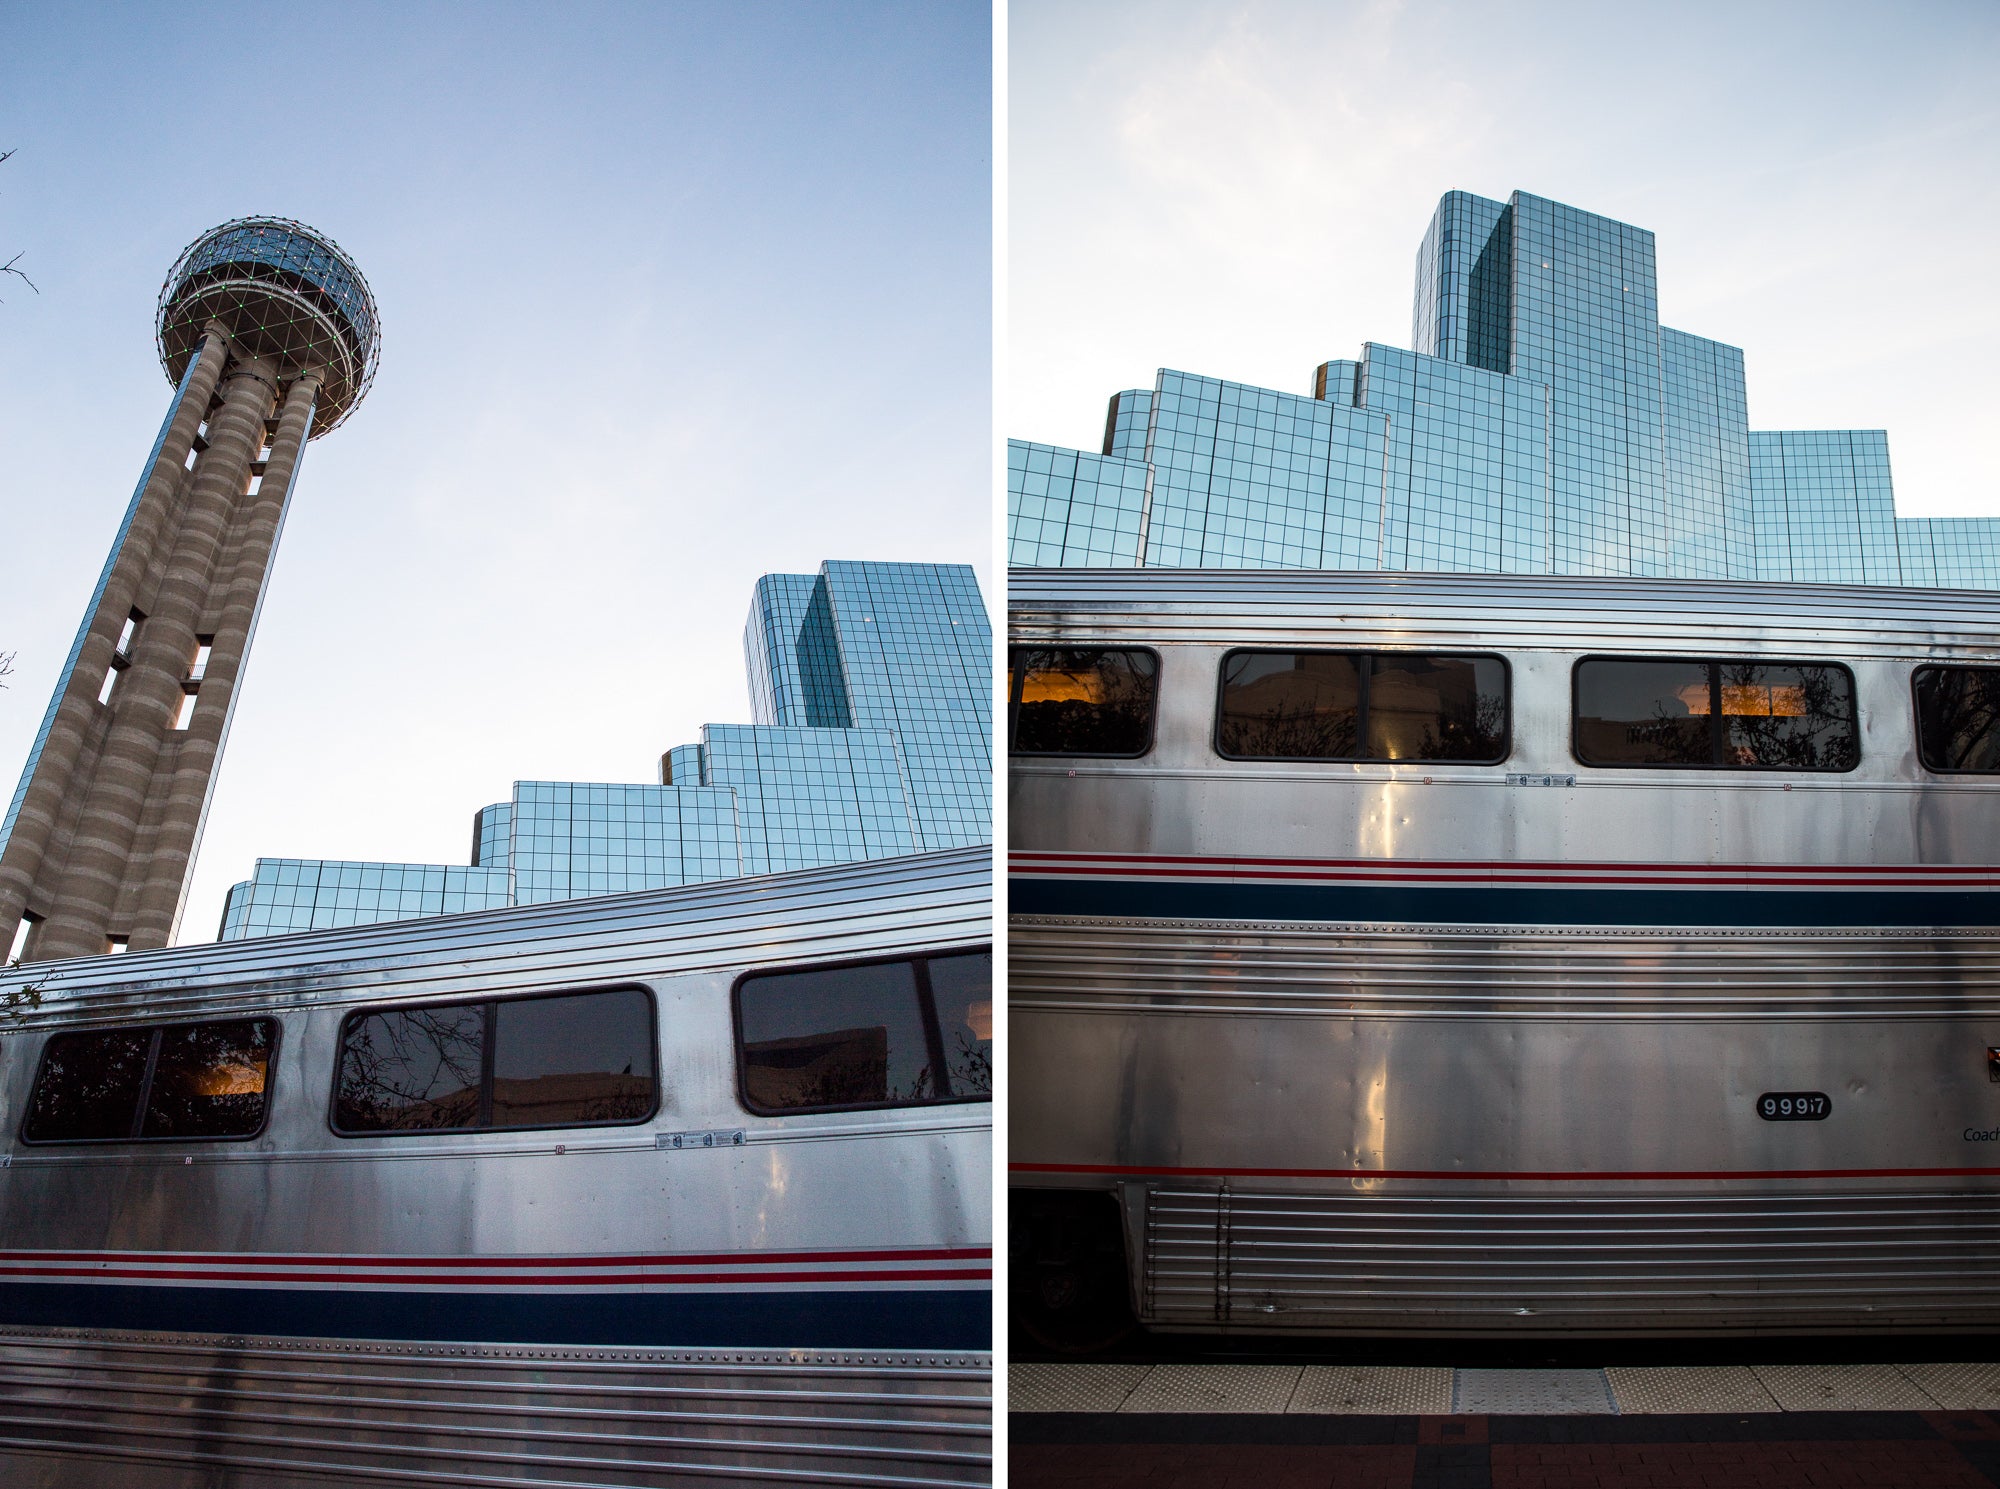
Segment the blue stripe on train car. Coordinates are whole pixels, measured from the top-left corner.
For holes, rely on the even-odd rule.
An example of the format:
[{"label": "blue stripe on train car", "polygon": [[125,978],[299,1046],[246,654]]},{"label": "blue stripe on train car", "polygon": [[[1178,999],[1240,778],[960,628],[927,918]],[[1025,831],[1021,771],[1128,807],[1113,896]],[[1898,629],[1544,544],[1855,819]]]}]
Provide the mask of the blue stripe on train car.
[{"label": "blue stripe on train car", "polygon": [[923,1349],[988,1351],[991,1344],[992,1293],[987,1289],[889,1290],[531,1296],[502,1293],[426,1293],[365,1290],[221,1288],[100,1284],[0,1283],[0,1323],[59,1327],[469,1343],[549,1344],[705,1348]]},{"label": "blue stripe on train car", "polygon": [[2000,926],[2000,893],[1951,891],[1789,890],[1714,890],[1304,884],[1143,879],[1127,880],[1017,876],[1009,880],[1009,910],[1016,914],[1138,917],[1143,918],[1453,923],[1482,924],[1842,927]]}]

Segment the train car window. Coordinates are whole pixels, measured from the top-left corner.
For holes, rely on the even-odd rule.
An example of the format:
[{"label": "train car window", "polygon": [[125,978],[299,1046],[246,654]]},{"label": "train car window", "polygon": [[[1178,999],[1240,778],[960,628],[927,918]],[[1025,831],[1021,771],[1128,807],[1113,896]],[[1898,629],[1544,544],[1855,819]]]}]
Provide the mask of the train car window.
[{"label": "train car window", "polygon": [[623,988],[542,997],[372,1011],[350,1015],[343,1025],[333,1104],[333,1128],[344,1136],[454,1130],[629,1124],[648,1120],[657,1108],[652,1002],[643,988]]},{"label": "train car window", "polygon": [[2000,773],[2000,667],[1921,667],[1914,676],[1919,754],[1925,768],[1935,772]]},{"label": "train car window", "polygon": [[752,974],[740,979],[735,990],[740,1089],[747,1108],[764,1115],[991,1099],[992,956],[982,952]]},{"label": "train car window", "polygon": [[253,1137],[264,1124],[269,1067],[277,1035],[275,1019],[248,1019],[195,1024],[55,1035],[44,1050],[22,1135],[27,1142],[178,1140]]},{"label": "train car window", "polygon": [[344,1132],[391,1132],[470,1128],[479,1124],[488,1006],[474,1004],[385,1011],[350,1017],[343,1029],[334,1126]]},{"label": "train car window", "polygon": [[1860,758],[1852,676],[1843,665],[1720,659],[1590,659],[1580,660],[1574,671],[1574,751],[1579,761],[1592,766],[1844,771],[1853,769]]},{"label": "train car window", "polygon": [[1087,755],[1133,757],[1145,754],[1151,747],[1157,696],[1158,660],[1154,652],[1138,649],[1016,647],[1010,650],[1009,703],[1010,751],[1017,754]]},{"label": "train car window", "polygon": [[1497,656],[1414,653],[1234,651],[1223,658],[1216,738],[1218,754],[1239,759],[1307,759],[1391,763],[1500,763],[1508,753],[1508,682],[1506,664]]},{"label": "train car window", "polygon": [[991,954],[985,952],[970,955],[930,958],[926,964],[936,1008],[950,1090],[959,1097],[991,1097],[992,983]]},{"label": "train car window", "polygon": [[253,1133],[261,1126],[274,1027],[272,1020],[240,1020],[162,1029],[148,1095],[142,1136],[184,1138],[226,1137]]},{"label": "train car window", "polygon": [[500,1127],[571,1125],[645,1120],[653,1108],[653,1045],[650,998],[640,989],[633,988],[604,993],[504,1002],[496,1005],[492,1125]]}]

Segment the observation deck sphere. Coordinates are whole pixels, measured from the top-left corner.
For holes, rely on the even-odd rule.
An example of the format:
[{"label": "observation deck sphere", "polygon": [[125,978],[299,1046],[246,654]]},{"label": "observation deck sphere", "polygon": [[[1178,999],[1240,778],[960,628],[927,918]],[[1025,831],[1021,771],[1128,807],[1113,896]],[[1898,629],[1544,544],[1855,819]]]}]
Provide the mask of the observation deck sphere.
[{"label": "observation deck sphere", "polygon": [[220,321],[245,353],[270,359],[286,379],[312,367],[323,372],[310,438],[335,428],[363,398],[375,374],[381,344],[376,300],[357,266],[331,239],[294,220],[256,217],[233,220],[208,231],[183,250],[166,279],[158,304],[156,335],[161,360],[170,382],[177,383],[208,322]]}]

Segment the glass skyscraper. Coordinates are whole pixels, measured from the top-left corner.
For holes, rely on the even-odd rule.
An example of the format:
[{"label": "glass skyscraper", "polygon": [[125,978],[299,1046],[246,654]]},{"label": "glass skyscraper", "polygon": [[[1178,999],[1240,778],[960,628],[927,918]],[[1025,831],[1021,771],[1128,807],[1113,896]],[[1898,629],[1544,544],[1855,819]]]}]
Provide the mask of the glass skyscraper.
[{"label": "glass skyscraper", "polygon": [[991,841],[991,636],[975,575],[967,566],[827,561],[816,575],[767,574],[756,586],[744,639],[754,722],[705,725],[700,740],[665,752],[659,785],[517,781],[512,798],[475,814],[471,865],[265,859],[228,895],[220,934],[224,940],[677,885]]},{"label": "glass skyscraper", "polygon": [[1323,363],[1308,397],[1162,369],[1153,388],[1114,395],[1101,453],[1009,441],[1009,559],[1019,566],[1339,567],[2000,587],[2000,524],[1990,519],[1897,519],[1884,431],[1750,431],[1741,349],[1660,325],[1651,232],[1518,191],[1504,203],[1454,191],[1443,198],[1418,251],[1412,351],[1367,343],[1359,359]]}]

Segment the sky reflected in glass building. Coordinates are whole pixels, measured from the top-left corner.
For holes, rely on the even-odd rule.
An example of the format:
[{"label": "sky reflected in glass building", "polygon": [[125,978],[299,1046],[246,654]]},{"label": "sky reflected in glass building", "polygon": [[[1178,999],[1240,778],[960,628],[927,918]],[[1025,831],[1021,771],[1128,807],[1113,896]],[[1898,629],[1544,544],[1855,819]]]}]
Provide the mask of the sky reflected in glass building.
[{"label": "sky reflected in glass building", "polygon": [[1896,518],[1886,435],[1882,430],[1751,431],[1741,349],[1660,325],[1652,232],[1518,191],[1504,203],[1453,191],[1442,199],[1418,251],[1411,351],[1368,343],[1359,359],[1322,363],[1310,397],[1163,369],[1153,387],[1114,395],[1100,453],[1009,441],[1009,562],[1024,566],[1261,567],[1473,571],[1984,587],[2000,586],[2000,523],[1985,518]]},{"label": "sky reflected in glass building", "polygon": [[767,574],[756,586],[744,639],[754,722],[704,726],[700,740],[665,752],[659,785],[518,780],[511,799],[476,813],[470,866],[265,858],[228,895],[220,932],[225,940],[673,886],[990,842],[991,836],[991,636],[975,576],[970,566],[828,561],[815,575]]}]

